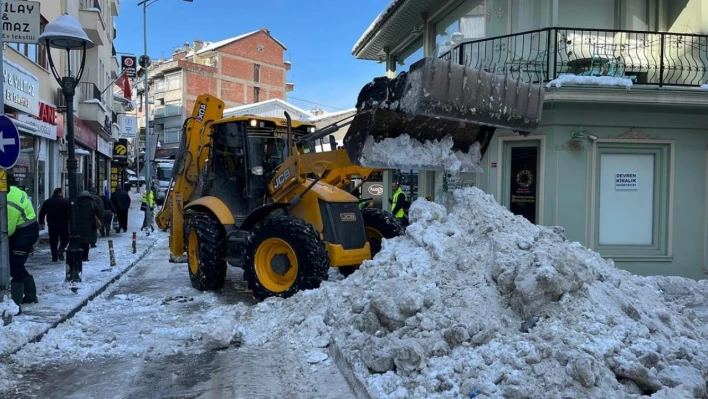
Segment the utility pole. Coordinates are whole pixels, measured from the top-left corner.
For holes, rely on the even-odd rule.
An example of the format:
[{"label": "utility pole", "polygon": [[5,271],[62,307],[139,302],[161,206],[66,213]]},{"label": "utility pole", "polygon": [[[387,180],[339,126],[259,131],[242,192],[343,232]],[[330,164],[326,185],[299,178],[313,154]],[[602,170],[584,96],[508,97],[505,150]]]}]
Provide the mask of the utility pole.
[{"label": "utility pole", "polygon": [[[147,43],[147,11],[148,1],[143,1],[143,15],[144,47],[143,64],[144,72],[144,94],[145,98],[144,102],[145,118],[145,160],[143,164],[145,171],[146,190],[144,194],[146,199],[146,208],[144,215],[143,228],[148,236],[153,229],[154,231],[152,212],[150,199],[152,194],[151,152],[150,137],[151,135],[149,123],[149,103],[148,80],[150,61],[148,54]],[[139,174],[138,176],[138,186],[139,184]]]}]

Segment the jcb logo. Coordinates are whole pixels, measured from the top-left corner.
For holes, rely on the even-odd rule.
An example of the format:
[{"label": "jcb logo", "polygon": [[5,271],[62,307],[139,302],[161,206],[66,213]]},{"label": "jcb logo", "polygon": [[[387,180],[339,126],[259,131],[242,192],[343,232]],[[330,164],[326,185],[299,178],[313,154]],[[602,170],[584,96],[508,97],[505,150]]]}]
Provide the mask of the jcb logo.
[{"label": "jcb logo", "polygon": [[200,104],[198,114],[196,119],[198,122],[202,122],[206,111],[206,104]]},{"label": "jcb logo", "polygon": [[289,168],[283,172],[275,178],[274,185],[274,189],[278,188],[291,177],[291,173]]},{"label": "jcb logo", "polygon": [[123,145],[117,145],[114,150],[115,154],[120,155],[125,155],[127,152],[127,148]]},{"label": "jcb logo", "polygon": [[354,213],[340,213],[340,218],[342,222],[355,222],[357,219],[356,214]]}]

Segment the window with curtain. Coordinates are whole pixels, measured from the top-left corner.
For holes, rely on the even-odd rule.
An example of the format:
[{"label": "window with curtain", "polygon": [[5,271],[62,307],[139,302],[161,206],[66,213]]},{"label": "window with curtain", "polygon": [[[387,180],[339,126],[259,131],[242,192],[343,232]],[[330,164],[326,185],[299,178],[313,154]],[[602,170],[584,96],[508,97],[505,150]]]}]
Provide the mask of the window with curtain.
[{"label": "window with curtain", "polygon": [[181,129],[178,127],[169,127],[171,128],[166,128],[163,135],[164,139],[164,143],[178,143],[180,140],[180,135]]}]

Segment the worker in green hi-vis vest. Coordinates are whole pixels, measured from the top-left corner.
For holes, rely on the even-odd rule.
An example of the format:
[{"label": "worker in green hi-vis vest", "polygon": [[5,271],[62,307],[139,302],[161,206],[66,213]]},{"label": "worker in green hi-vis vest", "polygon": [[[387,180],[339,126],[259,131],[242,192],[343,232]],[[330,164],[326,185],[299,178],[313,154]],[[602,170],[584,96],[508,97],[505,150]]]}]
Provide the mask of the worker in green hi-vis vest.
[{"label": "worker in green hi-vis vest", "polygon": [[8,232],[9,238],[9,253],[10,273],[12,278],[11,285],[11,297],[20,309],[18,315],[22,313],[21,305],[25,303],[38,303],[35,281],[33,277],[25,268],[25,264],[39,237],[39,224],[28,194],[18,187],[13,175],[8,172],[7,177],[10,188],[7,195]]},{"label": "worker in green hi-vis vest", "polygon": [[401,222],[403,226],[407,226],[408,222],[407,211],[409,207],[409,203],[407,199],[406,195],[400,187],[399,182],[394,182],[392,185],[393,195],[393,199],[389,198],[389,202],[391,205],[391,211],[396,218]]}]

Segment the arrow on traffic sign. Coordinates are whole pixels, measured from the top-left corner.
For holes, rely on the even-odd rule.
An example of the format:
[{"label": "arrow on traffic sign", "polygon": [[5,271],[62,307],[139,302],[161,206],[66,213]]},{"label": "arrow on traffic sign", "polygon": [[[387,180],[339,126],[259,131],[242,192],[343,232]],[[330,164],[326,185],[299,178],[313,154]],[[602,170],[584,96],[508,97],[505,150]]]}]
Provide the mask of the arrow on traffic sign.
[{"label": "arrow on traffic sign", "polygon": [[4,138],[4,134],[1,130],[0,133],[0,151],[5,152],[5,146],[12,146],[16,145],[16,142],[14,138]]},{"label": "arrow on traffic sign", "polygon": [[20,137],[17,128],[10,118],[5,115],[0,115],[0,168],[9,169],[15,165],[20,155]]}]

